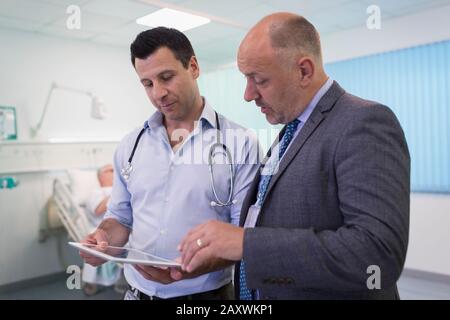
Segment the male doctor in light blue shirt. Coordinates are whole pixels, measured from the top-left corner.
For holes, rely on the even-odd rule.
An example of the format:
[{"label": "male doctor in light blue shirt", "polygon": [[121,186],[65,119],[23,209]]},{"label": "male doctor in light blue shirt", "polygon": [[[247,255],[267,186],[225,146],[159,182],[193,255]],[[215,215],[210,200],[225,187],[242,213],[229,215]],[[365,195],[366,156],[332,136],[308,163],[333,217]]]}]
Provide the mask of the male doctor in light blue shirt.
[{"label": "male doctor in light blue shirt", "polygon": [[[242,201],[257,170],[259,159],[259,148],[255,137],[236,124],[217,114],[200,94],[196,80],[199,75],[199,67],[192,47],[185,35],[174,29],[159,27],[140,33],[131,46],[132,63],[150,100],[157,110],[145,123],[143,128],[136,129],[121,140],[114,157],[114,183],[110,202],[103,221],[95,232],[87,237],[84,242],[97,245],[102,248],[106,245],[119,246],[128,245],[137,249],[169,259],[175,259],[181,256],[177,248],[185,234],[195,226],[213,219],[238,225]],[[148,266],[125,264],[124,273],[134,298],[143,299],[226,299],[233,298],[231,283],[231,270],[227,261],[218,260],[195,273],[187,273],[174,269],[165,269]],[[215,193],[211,186],[208,162],[209,149],[217,142],[217,135],[231,153],[234,183],[224,159],[216,160],[222,164],[213,165]],[[138,141],[131,164],[133,168],[128,177],[120,173],[127,165],[137,139]],[[93,265],[99,265],[105,261],[80,252],[85,261]],[[227,200],[232,182],[233,186],[232,201],[226,206],[211,205],[215,202]]]}]

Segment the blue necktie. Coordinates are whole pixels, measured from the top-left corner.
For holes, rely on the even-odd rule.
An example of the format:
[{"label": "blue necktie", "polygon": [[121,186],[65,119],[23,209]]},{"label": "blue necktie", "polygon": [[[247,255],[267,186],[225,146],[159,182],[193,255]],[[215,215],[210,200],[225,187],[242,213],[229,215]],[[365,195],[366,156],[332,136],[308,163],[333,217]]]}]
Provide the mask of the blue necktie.
[{"label": "blue necktie", "polygon": [[[284,154],[292,139],[300,121],[296,119],[288,124],[282,139],[279,145],[279,156],[275,163],[273,167],[278,164],[280,160]],[[240,267],[240,275],[239,279],[240,283],[240,300],[253,300],[253,295],[249,288],[247,287],[246,282],[245,269],[245,265],[243,260],[241,260]],[[257,205],[262,206],[263,201],[264,201],[269,184],[272,177],[272,173],[267,175],[261,175],[261,179],[258,187],[257,200]]]}]

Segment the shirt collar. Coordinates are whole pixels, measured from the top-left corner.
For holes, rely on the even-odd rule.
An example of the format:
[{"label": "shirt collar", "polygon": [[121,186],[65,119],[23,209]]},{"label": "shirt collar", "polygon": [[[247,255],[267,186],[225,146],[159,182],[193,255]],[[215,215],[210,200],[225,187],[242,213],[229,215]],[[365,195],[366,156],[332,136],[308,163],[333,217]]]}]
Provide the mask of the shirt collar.
[{"label": "shirt collar", "polygon": [[207,98],[202,97],[204,101],[204,107],[201,115],[199,119],[199,121],[202,121],[204,125],[205,124],[207,123],[213,128],[217,128],[216,119],[216,113],[212,107],[210,105],[206,99]]},{"label": "shirt collar", "polygon": [[154,130],[159,127],[163,125],[163,114],[158,110],[157,109],[147,121],[148,126],[150,130]]},{"label": "shirt collar", "polygon": [[[206,99],[206,98],[202,97],[202,98],[204,102],[204,107],[201,115],[200,116],[199,121],[201,121],[203,125],[207,123],[213,128],[214,128],[218,127],[216,125],[215,112],[210,105]],[[147,124],[149,128],[149,129],[154,130],[159,127],[163,126],[163,114],[158,110],[157,109],[147,121]]]},{"label": "shirt collar", "polygon": [[327,81],[325,83],[317,92],[306,108],[300,115],[297,119],[303,123],[304,125],[308,119],[320,100],[330,88],[333,83],[333,81],[330,76]]}]

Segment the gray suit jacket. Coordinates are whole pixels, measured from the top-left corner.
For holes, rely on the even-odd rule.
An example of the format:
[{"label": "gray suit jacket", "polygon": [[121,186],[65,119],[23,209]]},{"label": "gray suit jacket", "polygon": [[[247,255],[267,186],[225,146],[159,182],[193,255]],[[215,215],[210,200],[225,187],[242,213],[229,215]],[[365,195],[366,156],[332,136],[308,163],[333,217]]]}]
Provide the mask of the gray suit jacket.
[{"label": "gray suit jacket", "polygon": [[[261,299],[398,299],[396,283],[403,268],[408,242],[410,187],[410,158],[404,134],[397,119],[390,109],[382,105],[356,97],[347,93],[335,82],[317,105],[309,119],[284,155],[278,171],[272,178],[255,228],[246,229],[244,237],[244,257],[248,288],[258,289]],[[259,171],[243,203],[240,225],[244,224],[248,209],[255,201],[260,178]],[[380,289],[369,290],[367,283],[374,284],[376,275],[369,266],[380,267]],[[235,280],[237,298],[239,293],[239,264],[236,265]]]}]

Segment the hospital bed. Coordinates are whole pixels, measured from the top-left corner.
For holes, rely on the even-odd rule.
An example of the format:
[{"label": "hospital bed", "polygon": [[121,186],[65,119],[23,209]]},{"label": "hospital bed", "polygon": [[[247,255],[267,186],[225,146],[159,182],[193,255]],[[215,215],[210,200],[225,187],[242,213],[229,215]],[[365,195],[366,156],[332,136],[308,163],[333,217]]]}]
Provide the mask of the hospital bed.
[{"label": "hospital bed", "polygon": [[[66,230],[70,238],[74,241],[79,242],[95,229],[95,226],[89,218],[83,205],[91,190],[99,186],[96,171],[80,170],[67,170],[66,175],[68,177],[55,178],[53,184],[53,192],[51,201],[54,205],[55,209],[52,215],[56,215]],[[116,283],[115,287],[116,291],[123,292],[123,284],[119,281],[122,274],[123,265],[117,264],[119,269],[105,276],[105,270],[111,270],[111,266],[102,265],[103,273],[88,265],[84,265],[83,272],[83,291],[89,295],[95,294],[97,289],[93,289],[92,285],[96,283],[108,286]],[[87,284],[85,281],[85,276],[90,279]],[[49,211],[49,221],[50,219],[50,209]]]},{"label": "hospital bed", "polygon": [[92,229],[92,227],[85,213],[84,209],[77,204],[73,196],[72,190],[70,190],[70,185],[65,184],[60,178],[55,178],[53,185],[53,193],[52,197],[57,209],[56,212],[61,222],[67,231],[71,239],[77,242],[79,242],[89,234]]}]

